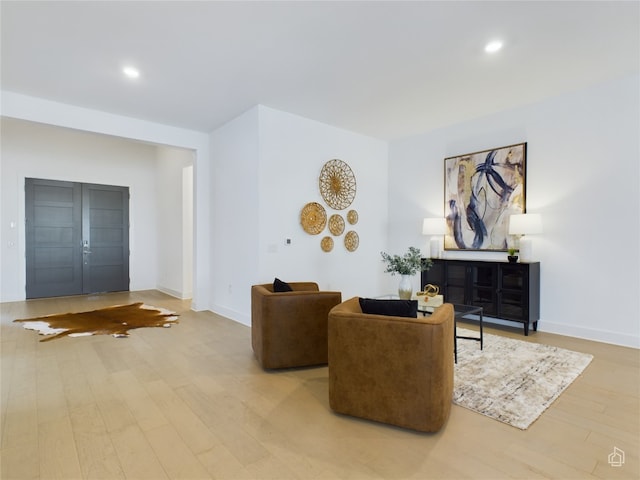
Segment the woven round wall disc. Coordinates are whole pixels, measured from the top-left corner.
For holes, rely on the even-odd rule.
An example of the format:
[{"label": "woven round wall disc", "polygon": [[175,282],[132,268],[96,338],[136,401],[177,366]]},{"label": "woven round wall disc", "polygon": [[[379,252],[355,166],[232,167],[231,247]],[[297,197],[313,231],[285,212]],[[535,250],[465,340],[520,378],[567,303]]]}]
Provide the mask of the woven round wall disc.
[{"label": "woven round wall disc", "polygon": [[353,202],[356,192],[356,182],[354,174],[348,164],[338,159],[333,159],[325,163],[321,171],[319,179],[319,186],[321,194],[326,203],[332,208],[339,210],[345,209]]},{"label": "woven round wall disc", "polygon": [[350,231],[345,234],[344,243],[346,248],[349,252],[353,252],[354,251],[358,248],[359,244],[359,237],[358,235],[354,230]]},{"label": "woven round wall disc", "polygon": [[333,239],[328,236],[326,236],[322,238],[321,243],[321,247],[324,252],[329,252],[333,249],[334,243]]},{"label": "woven round wall disc", "polygon": [[357,224],[359,218],[358,216],[358,212],[355,210],[349,210],[347,214],[347,220],[349,224],[353,225]]},{"label": "woven round wall disc", "polygon": [[301,212],[300,221],[304,231],[312,235],[318,234],[324,230],[327,220],[326,212],[323,206],[316,202],[310,202],[304,206]]},{"label": "woven round wall disc", "polygon": [[337,214],[332,214],[329,219],[329,230],[333,235],[338,236],[344,232],[345,224],[344,220],[341,215]]}]

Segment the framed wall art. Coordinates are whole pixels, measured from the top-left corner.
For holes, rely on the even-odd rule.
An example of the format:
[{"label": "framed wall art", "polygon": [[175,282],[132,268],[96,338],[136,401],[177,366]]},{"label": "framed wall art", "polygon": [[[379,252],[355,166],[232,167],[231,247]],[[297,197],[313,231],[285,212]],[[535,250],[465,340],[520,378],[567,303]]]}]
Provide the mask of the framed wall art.
[{"label": "framed wall art", "polygon": [[444,188],[445,198],[445,215],[447,222],[447,232],[445,236],[445,250],[465,250],[506,251],[509,244],[508,227],[509,215],[525,213],[526,157],[526,143],[522,143],[493,149],[446,158],[444,162],[445,182]]}]

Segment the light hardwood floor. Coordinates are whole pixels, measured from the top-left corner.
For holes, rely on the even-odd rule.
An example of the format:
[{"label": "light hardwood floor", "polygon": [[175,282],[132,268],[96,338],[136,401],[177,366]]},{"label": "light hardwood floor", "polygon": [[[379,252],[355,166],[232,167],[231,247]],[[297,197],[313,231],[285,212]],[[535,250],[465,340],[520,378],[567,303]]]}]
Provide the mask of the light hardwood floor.
[{"label": "light hardwood floor", "polygon": [[[328,407],[327,367],[265,372],[258,367],[251,349],[249,328],[214,314],[190,312],[188,304],[155,291],[36,300],[1,304],[1,479],[149,478],[154,479],[302,479],[559,478],[639,478],[639,385],[640,371],[638,350],[537,332],[525,339],[590,353],[596,356],[588,368],[528,430],[522,431],[454,405],[447,425],[438,434],[423,434],[334,414]],[[11,320],[67,311],[81,311],[137,301],[180,312],[180,323],[174,327],[134,330],[126,340],[105,336],[66,338],[40,344],[41,337]],[[607,457],[616,446],[626,453],[623,467],[610,467]],[[524,339],[520,329],[488,329],[489,332]]]}]

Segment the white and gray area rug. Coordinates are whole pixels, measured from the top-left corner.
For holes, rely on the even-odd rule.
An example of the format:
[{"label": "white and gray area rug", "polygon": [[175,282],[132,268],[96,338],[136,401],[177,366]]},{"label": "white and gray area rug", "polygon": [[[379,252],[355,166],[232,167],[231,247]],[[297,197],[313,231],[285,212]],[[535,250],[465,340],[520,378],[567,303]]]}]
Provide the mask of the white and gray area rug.
[{"label": "white and gray area rug", "polygon": [[[551,346],[527,342],[485,333],[484,338],[484,348],[481,352],[479,342],[457,339],[458,361],[455,367],[454,390],[454,403],[523,430],[528,428],[588,366],[594,356]],[[458,336],[476,336],[479,332],[458,328]]]}]

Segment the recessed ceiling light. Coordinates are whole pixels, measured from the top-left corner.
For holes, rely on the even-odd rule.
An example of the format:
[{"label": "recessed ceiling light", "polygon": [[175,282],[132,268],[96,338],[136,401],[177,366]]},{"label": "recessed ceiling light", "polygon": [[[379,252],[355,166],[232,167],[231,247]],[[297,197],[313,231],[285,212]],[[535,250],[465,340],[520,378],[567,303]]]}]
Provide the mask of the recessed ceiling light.
[{"label": "recessed ceiling light", "polygon": [[498,51],[502,48],[503,45],[501,41],[490,41],[485,47],[485,52],[490,53],[494,53]]},{"label": "recessed ceiling light", "polygon": [[123,73],[129,78],[136,79],[134,78],[139,78],[140,74],[139,70],[133,67],[128,66],[123,68]]}]

